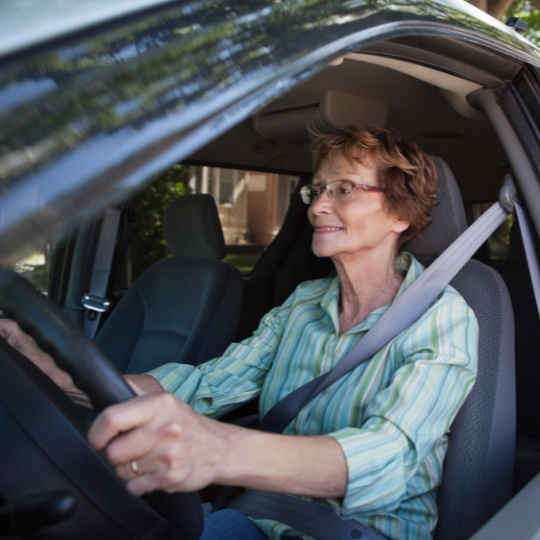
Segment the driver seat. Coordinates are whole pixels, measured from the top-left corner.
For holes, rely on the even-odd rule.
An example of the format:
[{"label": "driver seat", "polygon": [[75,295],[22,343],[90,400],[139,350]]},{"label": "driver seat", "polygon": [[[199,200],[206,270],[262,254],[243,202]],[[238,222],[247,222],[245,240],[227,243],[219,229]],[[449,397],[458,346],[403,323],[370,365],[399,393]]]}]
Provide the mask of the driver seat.
[{"label": "driver seat", "polygon": [[181,197],[170,203],[165,210],[163,221],[164,234],[168,249],[174,255],[156,263],[144,272],[122,299],[101,328],[95,342],[123,374],[140,374],[168,363],[182,363],[196,365],[221,355],[228,345],[234,341],[242,302],[243,280],[238,268],[220,260],[225,254],[225,242],[215,201],[209,194],[196,194]]},{"label": "driver seat", "polygon": [[[479,360],[477,381],[451,427],[448,450],[443,469],[442,484],[438,491],[439,520],[435,536],[435,540],[467,540],[511,498],[516,429],[515,423],[514,323],[511,303],[506,286],[500,275],[491,268],[475,260],[470,260],[457,275],[451,283],[462,295],[475,313],[479,324]],[[467,227],[465,212],[458,186],[447,164],[441,158],[433,158],[438,174],[437,198],[440,204],[435,208],[433,222],[420,238],[414,239],[406,248],[426,267],[451,244]]]}]

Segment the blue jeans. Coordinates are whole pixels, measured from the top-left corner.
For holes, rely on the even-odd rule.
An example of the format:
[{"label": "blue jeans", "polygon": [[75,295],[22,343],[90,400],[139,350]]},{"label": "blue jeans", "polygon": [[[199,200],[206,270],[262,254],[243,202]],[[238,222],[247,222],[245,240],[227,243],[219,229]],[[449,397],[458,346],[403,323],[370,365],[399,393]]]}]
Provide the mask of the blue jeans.
[{"label": "blue jeans", "polygon": [[[268,540],[268,537],[242,513],[231,509],[224,509],[209,515],[205,520],[204,530],[200,540]],[[294,540],[293,538],[282,536],[282,540]]]}]

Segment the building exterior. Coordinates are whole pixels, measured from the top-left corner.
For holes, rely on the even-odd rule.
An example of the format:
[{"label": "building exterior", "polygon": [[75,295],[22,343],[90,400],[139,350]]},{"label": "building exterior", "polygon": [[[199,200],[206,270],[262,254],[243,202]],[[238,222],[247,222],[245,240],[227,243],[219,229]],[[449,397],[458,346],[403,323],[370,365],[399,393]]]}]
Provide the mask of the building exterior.
[{"label": "building exterior", "polygon": [[199,166],[191,166],[189,172],[189,186],[193,193],[207,193],[212,195],[216,202],[227,246],[239,246],[266,247],[280,230],[293,192],[298,181],[298,177],[268,173]]}]

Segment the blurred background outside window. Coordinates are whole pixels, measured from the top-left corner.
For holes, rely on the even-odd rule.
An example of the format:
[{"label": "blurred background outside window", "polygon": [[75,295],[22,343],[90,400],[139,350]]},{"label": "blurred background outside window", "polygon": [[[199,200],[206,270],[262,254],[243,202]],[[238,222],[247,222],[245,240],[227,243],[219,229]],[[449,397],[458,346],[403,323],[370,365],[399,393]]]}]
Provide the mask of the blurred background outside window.
[{"label": "blurred background outside window", "polygon": [[249,274],[264,251],[279,231],[283,223],[290,201],[291,196],[298,182],[299,177],[267,173],[199,166],[192,166],[187,170],[188,178],[186,183],[191,193],[206,193],[212,195],[216,202],[227,249],[227,254],[224,260],[238,267],[243,274]]}]

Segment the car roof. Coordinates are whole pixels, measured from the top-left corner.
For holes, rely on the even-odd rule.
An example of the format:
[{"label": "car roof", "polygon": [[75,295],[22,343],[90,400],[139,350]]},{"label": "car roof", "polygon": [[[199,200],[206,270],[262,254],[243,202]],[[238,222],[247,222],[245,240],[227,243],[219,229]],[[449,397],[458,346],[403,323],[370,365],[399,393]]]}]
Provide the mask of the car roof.
[{"label": "car roof", "polygon": [[[59,236],[85,219],[128,197],[161,170],[189,156],[292,89],[319,73],[334,59],[366,47],[379,40],[395,40],[403,36],[422,35],[466,41],[480,46],[479,51],[491,51],[502,65],[508,58],[540,67],[540,50],[510,29],[463,1],[431,1],[406,6],[397,4],[375,10],[364,3],[334,1],[282,3],[253,0],[238,5],[226,2],[134,3],[131,11],[123,1],[115,13],[103,11],[103,0],[82,2],[88,18],[83,32],[83,11],[61,14],[63,2],[44,2],[64,21],[47,31],[42,28],[33,41],[28,37],[32,22],[13,24],[11,52],[3,58],[0,81],[0,169],[2,224],[0,250],[0,260],[6,264],[17,259],[25,249],[49,232]],[[3,24],[22,12],[16,2],[0,7]],[[24,2],[25,12],[32,9],[34,2]]]},{"label": "car roof", "polygon": [[45,43],[58,38],[75,34],[81,31],[133,15],[143,10],[169,4],[172,0],[117,0],[113,2],[109,0],[5,0],[0,6],[0,57],[20,51],[29,47]]},{"label": "car roof", "polygon": [[[73,37],[82,32],[125,20],[138,14],[155,13],[157,9],[181,7],[182,12],[190,14],[210,3],[199,0],[180,2],[172,0],[118,0],[114,2],[107,0],[80,0],[76,2],[69,0],[6,0],[0,4],[0,58],[38,45],[42,46],[48,42],[61,38]],[[511,28],[463,0],[431,0],[423,9],[411,10],[409,6],[392,5],[392,12],[397,13],[417,15],[434,23],[438,22],[453,26],[459,26],[466,22],[475,21],[496,29],[504,34],[491,34],[495,39],[517,48],[528,49],[531,44]],[[272,3],[265,0],[251,0],[242,3],[242,12],[257,12],[262,7],[273,8]],[[235,10],[234,4],[228,8],[232,11],[223,13],[223,18],[228,19]],[[448,14],[454,12],[453,17],[442,17],[437,21],[437,11]],[[332,3],[338,8],[344,4],[336,0]],[[352,16],[348,9],[344,18]],[[361,11],[363,6],[359,5],[357,11]],[[438,3],[438,10],[433,9]],[[476,30],[481,31],[481,25]]]}]

